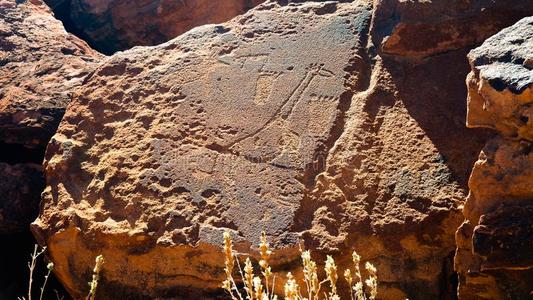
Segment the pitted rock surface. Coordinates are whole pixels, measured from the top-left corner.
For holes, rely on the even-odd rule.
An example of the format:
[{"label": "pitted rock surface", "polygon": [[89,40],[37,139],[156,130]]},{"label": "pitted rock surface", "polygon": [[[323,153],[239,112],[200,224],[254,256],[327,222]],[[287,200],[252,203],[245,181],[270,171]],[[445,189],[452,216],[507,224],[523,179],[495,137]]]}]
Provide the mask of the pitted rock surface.
[{"label": "pitted rock surface", "polygon": [[[75,298],[85,294],[95,255],[104,254],[106,262],[99,292],[102,297],[207,297],[218,288],[223,277],[223,259],[220,247],[223,230],[232,232],[239,252],[254,252],[261,230],[265,230],[276,253],[271,262],[280,277],[288,270],[300,276],[299,244],[314,251],[318,261],[333,253],[341,270],[350,265],[352,249],[377,266],[381,282],[378,293],[386,299],[435,299],[454,295],[451,259],[456,248],[453,233],[464,219],[460,209],[466,194],[468,173],[487,137],[487,132],[464,128],[466,90],[463,81],[469,70],[465,59],[467,48],[429,56],[415,64],[388,56],[377,56],[368,44],[371,8],[367,1],[298,1],[284,5],[272,0],[225,24],[198,28],[157,47],[138,47],[112,56],[95,71],[78,92],[48,150],[45,166],[48,180],[41,213],[33,228],[40,242],[47,245],[58,276]],[[372,26],[381,26],[376,18]]]},{"label": "pitted rock surface", "polygon": [[[212,246],[193,247],[204,243],[219,244],[223,230],[233,231],[238,241],[257,243],[261,230],[265,230],[276,247],[288,249],[285,260],[298,259],[298,234],[292,230],[306,189],[307,175],[318,171],[342,123],[351,88],[357,85],[363,64],[361,51],[370,15],[369,7],[354,3],[336,4],[332,13],[322,13],[325,4],[316,3],[282,6],[271,3],[224,25],[200,27],[174,40],[151,49],[139,48],[113,56],[87,80],[49,146],[46,165],[48,186],[44,194],[43,211],[35,226],[37,235],[48,243],[51,256],[57,263],[57,273],[73,295],[80,295],[87,287],[81,277],[93,257],[86,252],[98,251],[106,257],[106,264],[118,268],[106,271],[107,280],[122,286],[124,290],[108,289],[107,293],[128,291],[127,287],[137,287],[136,291],[153,297],[163,295],[173,286],[190,286],[209,289],[218,288],[221,275],[222,253],[210,253]],[[128,253],[148,261],[144,264],[125,262]],[[182,261],[183,255],[197,257],[202,264],[195,263],[195,259]],[[60,245],[67,240],[75,247],[67,249]]]}]

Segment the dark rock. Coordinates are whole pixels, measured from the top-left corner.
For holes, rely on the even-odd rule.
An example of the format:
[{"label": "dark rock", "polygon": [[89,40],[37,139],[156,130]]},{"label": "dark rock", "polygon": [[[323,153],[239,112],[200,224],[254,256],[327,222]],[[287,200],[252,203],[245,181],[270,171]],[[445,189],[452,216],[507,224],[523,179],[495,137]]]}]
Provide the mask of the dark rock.
[{"label": "dark rock", "polygon": [[[479,225],[474,228],[472,239],[474,253],[484,257],[484,261],[482,265],[482,270],[505,268],[503,269],[526,269],[533,265],[533,218],[533,206],[502,206],[494,211],[481,216]],[[529,202],[533,203],[533,199]]]},{"label": "dark rock", "polygon": [[52,8],[57,18],[62,20],[68,30],[87,41],[90,45],[102,53],[109,54],[141,45],[156,45],[167,41],[197,26],[224,22],[242,13],[264,1],[265,0],[189,0],[134,0],[44,0]]},{"label": "dark rock", "polygon": [[29,230],[29,225],[37,216],[41,193],[45,185],[44,177],[41,166],[37,164],[24,164],[10,165],[0,162],[0,234],[11,234]]},{"label": "dark rock", "polygon": [[378,0],[373,2],[375,5],[372,30],[372,40],[381,53],[406,57],[424,57],[476,45],[505,27],[512,25],[521,18],[531,15],[533,11],[533,2],[520,0],[497,0],[493,1],[479,0],[437,1],[414,1]]}]

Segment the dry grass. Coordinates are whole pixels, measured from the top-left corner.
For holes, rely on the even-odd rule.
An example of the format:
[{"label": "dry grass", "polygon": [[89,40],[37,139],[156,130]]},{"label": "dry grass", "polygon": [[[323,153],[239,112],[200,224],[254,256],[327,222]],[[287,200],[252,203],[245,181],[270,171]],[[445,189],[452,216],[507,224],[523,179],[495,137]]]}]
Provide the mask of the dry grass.
[{"label": "dry grass", "polygon": [[95,298],[97,288],[100,274],[104,261],[104,259],[102,255],[98,255],[95,260],[95,266],[93,270],[92,280],[93,281],[89,282],[90,290],[88,296],[85,298],[88,300],[94,300]]},{"label": "dry grass", "polygon": [[[37,265],[38,258],[46,252],[46,247],[44,247],[39,250],[39,246],[35,244],[33,253],[30,256],[31,260],[28,264],[29,271],[29,275],[28,292],[27,297],[19,297],[18,300],[32,300],[32,296],[33,274],[35,269]],[[93,272],[92,280],[89,284],[90,289],[89,293],[86,298],[88,300],[94,300],[95,298],[97,288],[100,274],[104,260],[102,255],[98,255],[95,260],[95,266]],[[47,272],[44,278],[44,282],[40,290],[40,295],[39,300],[42,300],[44,296],[44,292],[49,278],[54,268],[53,262],[49,262],[47,265]],[[58,292],[55,290],[57,299],[63,299],[64,297],[60,296]]]},{"label": "dry grass", "polygon": [[[269,248],[265,233],[262,233],[259,248],[261,258],[259,262],[260,275],[256,277],[250,258],[245,258],[244,271],[240,266],[239,260],[233,250],[233,244],[230,234],[226,232],[224,236],[225,268],[226,279],[222,282],[222,287],[230,296],[232,300],[278,300],[278,294],[275,290],[275,277],[268,262],[272,252]],[[286,276],[283,294],[285,300],[341,300],[337,290],[338,270],[334,260],[331,256],[327,256],[324,269],[327,278],[319,281],[317,263],[311,259],[311,254],[309,250],[301,252],[303,271],[303,284],[300,285],[290,272]],[[353,268],[344,270],[344,278],[350,286],[350,300],[375,300],[377,295],[377,269],[370,263],[366,261],[365,268],[370,276],[363,281],[360,267],[361,261],[360,256],[354,251],[352,256]],[[240,279],[239,286],[233,276],[235,264],[237,267]],[[325,283],[329,285],[329,292],[320,292]]]},{"label": "dry grass", "polygon": [[[29,263],[28,264],[29,272],[29,276],[28,293],[27,298],[23,297],[20,297],[17,299],[22,300],[31,300],[32,298],[33,273],[37,264],[37,259],[46,251],[46,247],[43,247],[43,248],[39,250],[39,246],[38,245],[34,245],[34,250],[30,257],[31,258]],[[45,282],[42,288],[41,286],[41,295],[40,299],[42,299],[43,292],[49,275],[51,271],[50,267],[47,276],[46,274],[45,281]],[[52,265],[52,270],[53,268],[53,263]]]}]

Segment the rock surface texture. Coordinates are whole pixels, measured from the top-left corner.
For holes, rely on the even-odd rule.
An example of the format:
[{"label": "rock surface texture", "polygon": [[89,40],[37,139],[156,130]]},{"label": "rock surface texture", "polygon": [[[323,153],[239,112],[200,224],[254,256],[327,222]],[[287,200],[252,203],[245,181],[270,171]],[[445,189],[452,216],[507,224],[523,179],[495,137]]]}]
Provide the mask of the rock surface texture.
[{"label": "rock surface texture", "polygon": [[501,136],[489,141],[481,153],[474,167],[469,181],[470,193],[464,208],[465,221],[457,233],[457,245],[456,266],[460,278],[459,294],[462,299],[527,299],[533,289],[533,221],[531,217],[533,208],[533,29],[533,17],[528,17],[493,36],[469,54],[472,71],[467,78],[468,90],[468,125],[472,127],[486,127],[496,129]]},{"label": "rock surface texture", "polygon": [[533,10],[533,2],[520,0],[498,0],[494,1],[480,0],[430,1],[374,0],[375,10],[373,39],[384,54],[412,57],[424,57],[443,52],[457,50],[480,43],[503,28],[511,25],[521,18],[529,16]]},{"label": "rock surface texture", "polygon": [[244,12],[265,0],[129,0],[45,0],[54,11],[57,17],[63,21],[67,29],[84,38],[96,49],[104,53],[109,54],[139,45],[156,45],[169,40],[197,26],[224,22]]},{"label": "rock surface texture", "polygon": [[29,1],[17,5],[15,1],[1,0],[0,6],[0,142],[11,144],[20,144],[28,148],[34,148],[46,145],[58,126],[70,98],[69,93],[82,83],[83,78],[90,72],[89,64],[94,64],[101,55],[91,49],[82,41],[65,31],[60,21],[56,20],[47,6],[40,1]]},{"label": "rock surface texture", "polygon": [[[46,244],[60,280],[76,299],[85,295],[95,256],[103,254],[106,261],[98,289],[99,297],[206,298],[217,292],[224,276],[221,244],[223,231],[232,232],[238,251],[256,254],[260,231],[264,230],[276,251],[271,261],[274,270],[299,272],[299,246],[312,249],[320,262],[331,253],[342,269],[350,264],[352,249],[374,263],[379,271],[379,292],[383,299],[448,299],[454,296],[452,259],[456,247],[454,233],[464,219],[460,209],[468,191],[467,180],[472,164],[490,134],[483,130],[464,128],[466,89],[463,82],[469,70],[465,57],[469,47],[487,37],[487,32],[470,31],[471,36],[450,46],[441,40],[454,40],[456,33],[407,48],[404,37],[423,41],[427,32],[410,29],[397,34],[404,23],[389,24],[388,14],[415,17],[418,11],[448,12],[449,7],[427,2],[353,1],[269,1],[224,24],[198,27],[171,41],[152,47],[138,47],[116,54],[100,64],[77,91],[58,131],[49,144],[44,167],[47,177],[41,212],[32,229],[41,244]],[[471,22],[491,23],[481,11],[492,12],[494,34],[501,19],[528,13],[522,1],[508,1],[505,9],[499,10],[502,0],[483,10],[476,0],[451,12],[446,22],[458,30],[465,24],[460,8],[467,8]],[[480,237],[499,230],[506,211],[485,217]],[[415,22],[433,26],[430,15]],[[486,253],[486,239],[480,238],[477,247]],[[505,224],[510,231],[519,230],[521,224]],[[405,15],[404,5],[414,9]]]},{"label": "rock surface texture", "polygon": [[18,4],[14,1],[0,0],[0,196],[0,233],[10,233],[28,230],[31,222],[37,215],[40,195],[44,187],[44,176],[40,165],[44,156],[44,148],[57,128],[70,98],[69,93],[80,84],[90,70],[88,66],[93,65],[100,56],[79,39],[65,32],[60,21],[56,20],[46,5],[36,0]]}]

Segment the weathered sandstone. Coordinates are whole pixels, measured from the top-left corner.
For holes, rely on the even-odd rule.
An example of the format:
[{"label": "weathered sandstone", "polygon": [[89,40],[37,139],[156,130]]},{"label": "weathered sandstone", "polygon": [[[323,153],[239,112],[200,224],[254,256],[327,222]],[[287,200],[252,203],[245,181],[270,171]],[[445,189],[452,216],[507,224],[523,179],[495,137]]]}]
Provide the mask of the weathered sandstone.
[{"label": "weathered sandstone", "polygon": [[8,0],[0,0],[0,143],[19,144],[31,149],[45,146],[57,128],[70,98],[70,94],[75,87],[79,86],[94,64],[102,56],[88,47],[86,43],[65,31],[60,21],[56,20],[47,6],[40,0],[27,1],[21,4]]},{"label": "weathered sandstone", "polygon": [[533,18],[529,17],[502,31],[489,39],[481,46],[470,52],[469,57],[472,70],[467,79],[468,89],[468,125],[472,127],[486,127],[496,129],[501,135],[487,143],[473,169],[469,182],[470,192],[464,207],[465,221],[457,233],[457,251],[455,263],[459,276],[459,296],[463,299],[527,299],[533,287],[533,249],[531,212],[533,208],[533,124],[531,120],[533,100],[532,88],[533,74],[531,61],[533,57]]},{"label": "weathered sandstone", "polygon": [[531,237],[532,228],[531,211],[533,204],[533,155],[531,151],[533,144],[527,141],[510,141],[499,137],[489,142],[482,152],[472,171],[469,185],[471,190],[464,209],[466,219],[457,233],[457,251],[455,263],[460,278],[459,295],[461,299],[526,299],[532,287],[533,245]]},{"label": "weathered sandstone", "polygon": [[139,45],[156,45],[169,40],[197,26],[224,22],[244,12],[260,3],[265,1],[263,0],[127,0],[45,0],[54,11],[57,17],[63,21],[69,30],[83,37],[96,49],[104,53],[110,54],[120,50],[124,50]]},{"label": "weathered sandstone", "polygon": [[[99,292],[102,297],[134,296],[159,297],[189,296],[202,290],[202,297],[217,289],[223,276],[223,259],[219,247],[223,230],[232,232],[240,252],[255,250],[261,230],[265,230],[277,253],[271,262],[278,271],[298,271],[300,241],[321,259],[331,252],[342,267],[346,266],[353,248],[377,265],[380,272],[380,292],[385,299],[431,299],[453,294],[451,260],[455,249],[454,232],[463,219],[460,208],[466,193],[466,183],[470,167],[488,135],[464,128],[466,90],[463,81],[468,71],[465,49],[435,56],[415,64],[377,56],[366,51],[372,7],[364,2],[339,3],[330,1],[289,4],[267,3],[226,24],[201,27],[156,47],[138,47],[113,56],[95,71],[77,93],[48,149],[45,165],[47,181],[40,218],[34,223],[34,232],[42,244],[47,244],[59,278],[76,298],[84,294],[95,255],[102,254],[107,259]],[[445,65],[446,72],[434,72]]]},{"label": "weathered sandstone", "polygon": [[369,7],[356,4],[312,4],[292,6],[266,5],[227,24],[200,27],[174,40],[153,48],[136,48],[114,56],[90,77],[65,116],[63,124],[49,145],[46,166],[48,186],[43,197],[43,211],[35,226],[37,237],[48,244],[51,257],[57,264],[57,274],[75,297],[86,291],[86,273],[96,253],[106,256],[106,283],[101,293],[113,296],[128,293],[162,297],[179,288],[215,289],[220,286],[222,257],[217,247],[223,231],[230,230],[243,247],[257,243],[261,230],[265,230],[275,246],[284,249],[273,262],[276,266],[296,260],[298,256],[297,214],[309,185],[313,184],[315,168],[323,168],[318,159],[328,151],[341,131],[344,115],[351,99],[350,89],[360,85],[365,76],[362,50],[370,15]]},{"label": "weathered sandstone", "polygon": [[498,0],[494,1],[476,0],[436,1],[374,0],[374,14],[372,36],[376,46],[383,54],[398,55],[408,57],[423,57],[476,45],[480,43],[503,28],[511,25],[521,18],[531,15],[533,11],[533,1],[513,0]]},{"label": "weathered sandstone", "polygon": [[60,21],[56,20],[46,5],[38,0],[27,1],[19,4],[15,1],[0,0],[0,198],[0,233],[5,234],[28,232],[30,224],[38,214],[40,195],[44,188],[44,174],[41,166],[46,145],[57,128],[68,103],[73,89],[81,84],[84,77],[90,72],[91,68],[101,56],[90,48],[81,40],[65,32]]}]

